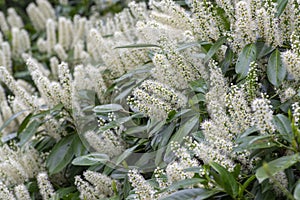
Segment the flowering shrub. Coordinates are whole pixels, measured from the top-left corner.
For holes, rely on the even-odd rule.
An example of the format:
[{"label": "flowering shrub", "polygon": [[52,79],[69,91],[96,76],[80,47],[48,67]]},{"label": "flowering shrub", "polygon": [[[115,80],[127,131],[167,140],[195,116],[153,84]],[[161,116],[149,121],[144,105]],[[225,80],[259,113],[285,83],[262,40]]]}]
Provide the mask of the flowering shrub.
[{"label": "flowering shrub", "polygon": [[44,0],[37,0],[26,5],[25,11],[18,7],[11,7],[0,13],[0,137],[0,199],[25,200],[32,199],[55,200],[132,199],[149,200],[198,199],[300,199],[300,132],[299,128],[300,118],[300,2],[296,0],[262,0],[240,1],[228,0],[204,1],[192,0],[180,1],[166,0],[132,1],[71,1],[61,0],[55,3]]}]

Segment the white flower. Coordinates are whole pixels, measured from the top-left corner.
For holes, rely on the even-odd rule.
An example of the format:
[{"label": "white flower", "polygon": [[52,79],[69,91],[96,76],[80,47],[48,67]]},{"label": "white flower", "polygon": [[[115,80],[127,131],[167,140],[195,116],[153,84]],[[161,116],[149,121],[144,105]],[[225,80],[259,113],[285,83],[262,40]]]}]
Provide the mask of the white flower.
[{"label": "white flower", "polygon": [[53,197],[55,196],[55,192],[52,185],[49,180],[47,173],[43,172],[42,172],[38,174],[37,179],[39,190],[39,191],[42,196],[43,200],[49,200]]}]

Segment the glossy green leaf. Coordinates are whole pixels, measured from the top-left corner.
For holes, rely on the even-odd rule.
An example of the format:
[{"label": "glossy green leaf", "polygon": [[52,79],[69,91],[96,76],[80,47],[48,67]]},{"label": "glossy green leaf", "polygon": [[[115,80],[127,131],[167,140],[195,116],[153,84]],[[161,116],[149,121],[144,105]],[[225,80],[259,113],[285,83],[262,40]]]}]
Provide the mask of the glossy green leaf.
[{"label": "glossy green leaf", "polygon": [[235,70],[238,75],[239,75],[239,79],[242,79],[246,77],[248,73],[250,67],[250,63],[256,60],[257,53],[257,49],[255,44],[249,44],[245,46],[240,54],[236,63]]},{"label": "glossy green leaf", "polygon": [[18,112],[13,115],[6,121],[4,123],[0,128],[0,132],[6,127],[14,120],[19,116],[25,112],[27,111],[25,110],[21,110],[23,111]]},{"label": "glossy green leaf", "polygon": [[116,49],[127,48],[149,48],[153,47],[158,48],[162,48],[158,45],[152,44],[133,44],[131,45],[118,46],[114,48]]},{"label": "glossy green leaf", "polygon": [[285,78],[287,72],[285,67],[282,62],[280,52],[277,48],[271,55],[268,62],[267,71],[267,75],[268,79],[273,85],[277,87],[281,85],[282,82]]},{"label": "glossy green leaf", "polygon": [[18,144],[21,146],[23,146],[26,142],[30,140],[37,131],[37,130],[41,123],[36,120],[33,120],[19,135],[18,137],[20,138],[20,142]]},{"label": "glossy green leaf", "polygon": [[293,195],[295,199],[296,200],[300,200],[300,182],[299,180],[294,190],[294,194]]},{"label": "glossy green leaf", "polygon": [[73,165],[80,166],[89,166],[101,163],[105,163],[109,160],[109,156],[105,154],[97,153],[90,153],[90,154],[82,156],[75,158],[72,162]]},{"label": "glossy green leaf", "polygon": [[220,65],[219,65],[223,73],[227,73],[226,72],[233,61],[234,55],[233,51],[231,50],[233,49],[227,48],[227,49],[225,53],[225,58],[221,61]]},{"label": "glossy green leaf", "polygon": [[105,105],[101,105],[97,106],[92,110],[96,113],[102,113],[113,112],[121,110],[124,110],[122,106],[118,104],[107,104]]},{"label": "glossy green leaf", "polygon": [[59,196],[61,198],[66,196],[69,195],[69,194],[77,191],[76,187],[72,186],[64,188],[62,188],[58,189],[56,192]]},{"label": "glossy green leaf", "polygon": [[17,132],[19,134],[25,129],[30,121],[31,118],[33,114],[31,113],[28,115],[27,115],[20,125]]},{"label": "glossy green leaf", "polygon": [[279,114],[273,117],[274,123],[276,127],[279,132],[283,137],[286,140],[291,143],[293,139],[293,135],[292,131],[291,122],[287,117],[281,114]]},{"label": "glossy green leaf", "polygon": [[72,146],[73,141],[76,135],[69,135],[60,140],[53,148],[47,159],[46,163],[46,167],[48,168],[50,174],[54,174],[59,172],[65,168],[71,161],[74,156],[74,154]]},{"label": "glossy green leaf", "polygon": [[182,190],[175,192],[168,196],[162,199],[163,200],[187,200],[191,199],[200,200],[206,199],[213,196],[214,195],[220,192],[221,191],[215,190],[209,190],[202,188],[195,188],[191,189],[188,189]]},{"label": "glossy green leaf", "polygon": [[211,47],[207,53],[204,59],[204,63],[207,63],[219,49],[225,42],[227,38],[226,37],[222,37],[218,39]]},{"label": "glossy green leaf", "polygon": [[[177,132],[174,135],[171,139],[171,141],[176,142],[182,143],[181,142],[184,140],[182,139],[191,133],[191,132],[194,128],[199,122],[199,116],[197,115],[188,120],[185,124],[181,125]],[[171,151],[171,145],[168,145],[166,152],[166,156],[168,156]]]},{"label": "glossy green leaf", "polygon": [[206,179],[196,178],[191,178],[189,179],[181,180],[174,183],[167,188],[167,190],[173,191],[176,190],[190,186],[196,185],[197,184],[202,183],[206,181]]},{"label": "glossy green leaf", "polygon": [[217,182],[224,190],[228,194],[234,198],[238,195],[239,190],[239,186],[233,175],[229,172],[223,167],[220,165],[216,163],[210,163],[210,166],[219,174],[219,178],[216,180]]},{"label": "glossy green leaf", "polygon": [[76,135],[72,144],[73,151],[76,157],[80,156],[87,152],[87,151],[80,138],[78,135]]},{"label": "glossy green leaf", "polygon": [[49,115],[54,115],[55,113],[59,113],[62,109],[64,107],[63,104],[59,104],[50,109],[42,111],[32,116],[32,119],[36,119],[40,118],[45,117],[45,116],[51,114]]},{"label": "glossy green leaf", "polygon": [[262,183],[263,181],[271,176],[275,175],[275,174],[288,168],[300,161],[300,157],[298,153],[290,156],[284,156],[265,164],[256,170],[256,176],[259,182]]},{"label": "glossy green leaf", "polygon": [[190,88],[195,92],[206,93],[208,88],[207,87],[206,83],[204,79],[198,79],[200,80],[193,81],[189,83]]},{"label": "glossy green leaf", "polygon": [[281,15],[284,11],[287,5],[288,1],[289,0],[277,0],[277,11],[276,16],[277,18],[281,16]]},{"label": "glossy green leaf", "polygon": [[274,47],[268,45],[264,42],[259,41],[259,42],[256,43],[257,53],[257,59],[260,59],[266,56],[271,53],[274,49]]}]

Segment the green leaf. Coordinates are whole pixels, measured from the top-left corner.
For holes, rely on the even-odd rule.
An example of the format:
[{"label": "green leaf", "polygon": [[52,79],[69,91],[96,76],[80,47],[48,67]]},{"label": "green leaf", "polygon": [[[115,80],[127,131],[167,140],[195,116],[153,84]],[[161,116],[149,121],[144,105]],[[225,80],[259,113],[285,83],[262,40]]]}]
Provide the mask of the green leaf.
[{"label": "green leaf", "polygon": [[65,137],[58,142],[53,148],[51,152],[48,157],[47,162],[46,160],[46,165],[51,175],[59,172],[67,166],[71,161],[74,155],[72,144],[76,135],[74,134],[75,135],[70,135]]},{"label": "green leaf", "polygon": [[202,183],[206,181],[206,179],[196,178],[191,178],[189,179],[181,180],[174,183],[167,188],[167,190],[173,191],[190,186],[197,184]]},{"label": "green leaf", "polygon": [[122,106],[118,104],[107,104],[105,105],[101,105],[97,106],[92,110],[96,113],[100,113],[113,112],[121,110],[124,110]]},{"label": "green leaf", "polygon": [[226,192],[228,194],[234,198],[238,195],[239,187],[239,186],[233,175],[229,172],[223,167],[220,165],[216,163],[210,163],[210,165],[214,170],[218,172],[220,178],[216,179],[217,182]]},{"label": "green leaf", "polygon": [[188,48],[195,47],[196,46],[201,47],[201,43],[197,42],[188,42],[190,43],[186,43],[181,45],[176,49],[179,51],[181,51]]},{"label": "green leaf", "polygon": [[32,116],[32,119],[38,119],[36,118],[46,117],[44,116],[51,114],[49,115],[54,115],[54,114],[59,112],[64,107],[63,104],[59,104],[50,109],[43,111],[40,112]]},{"label": "green leaf", "polygon": [[259,183],[262,183],[263,181],[271,176],[275,175],[277,173],[286,169],[300,161],[300,157],[298,153],[297,154],[293,154],[295,155],[281,157],[268,163],[265,163],[264,165],[257,169],[256,174],[257,180],[258,178]]},{"label": "green leaf", "polygon": [[131,45],[126,45],[114,47],[114,49],[130,48],[149,48],[153,47],[157,48],[161,48],[161,46],[153,44],[133,44]]},{"label": "green leaf", "polygon": [[6,121],[4,123],[0,128],[0,132],[6,127],[14,120],[19,116],[25,112],[27,111],[25,110],[21,110],[23,111],[18,112],[13,115]]},{"label": "green leaf", "polygon": [[229,48],[228,47],[225,53],[225,57],[220,64],[221,65],[219,65],[223,73],[226,73],[233,60],[234,56],[234,55],[233,51]]},{"label": "green leaf", "polygon": [[294,196],[295,200],[300,200],[300,182],[299,180],[295,188],[293,196]]},{"label": "green leaf", "polygon": [[271,55],[268,62],[267,71],[267,75],[268,79],[273,85],[277,87],[280,86],[286,75],[287,71],[282,62],[280,52],[277,48]]},{"label": "green leaf", "polygon": [[[183,138],[187,136],[193,129],[198,123],[199,121],[199,116],[197,115],[187,121],[186,123],[181,126],[171,139],[171,141],[176,142],[177,142],[181,143],[183,140]],[[171,150],[171,145],[168,145],[165,156],[168,156],[170,154]]]},{"label": "green leaf", "polygon": [[225,42],[227,38],[226,37],[222,37],[218,39],[212,46],[207,53],[204,59],[204,63],[207,63],[219,49],[224,43]]},{"label": "green leaf", "polygon": [[277,18],[280,17],[281,13],[282,14],[286,7],[288,2],[288,0],[277,0],[277,11],[276,16]]},{"label": "green leaf", "polygon": [[276,145],[276,143],[272,142],[272,135],[264,135],[260,136],[254,136],[254,138],[249,141],[249,145],[247,149],[252,150],[257,149],[268,148],[272,147]]},{"label": "green leaf", "polygon": [[76,191],[76,187],[72,186],[64,188],[62,188],[58,189],[56,192],[59,196],[61,198],[68,195],[68,194],[72,193]]},{"label": "green leaf", "polygon": [[286,140],[290,143],[291,143],[293,139],[293,135],[292,131],[291,122],[287,117],[281,114],[279,114],[273,117],[274,123],[277,128],[277,129],[279,132],[283,137]]},{"label": "green leaf", "polygon": [[18,129],[17,133],[19,134],[25,129],[27,125],[30,121],[31,118],[33,114],[31,112],[30,114],[26,116],[26,117],[22,122]]},{"label": "green leaf", "polygon": [[200,80],[193,81],[189,83],[190,88],[195,92],[204,93],[208,92],[207,91],[207,87],[206,83],[204,79],[198,79]]},{"label": "green leaf", "polygon": [[109,160],[109,156],[105,154],[97,153],[90,153],[90,154],[82,156],[75,158],[72,162],[73,165],[80,166],[90,166],[101,163],[105,163]]},{"label": "green leaf", "polygon": [[182,190],[175,192],[168,196],[162,199],[163,200],[187,200],[191,199],[200,200],[206,199],[213,196],[214,195],[220,192],[221,191],[215,190],[209,190],[202,188],[195,188],[191,189],[188,189]]},{"label": "green leaf", "polygon": [[28,141],[29,141],[36,132],[41,123],[36,120],[33,120],[27,127],[25,130],[20,133],[18,137],[20,138],[20,140],[19,145],[22,146]]},{"label": "green leaf", "polygon": [[80,156],[86,153],[86,151],[87,151],[80,138],[79,135],[76,135],[72,144],[73,151],[76,157]]},{"label": "green leaf", "polygon": [[239,75],[239,79],[242,79],[246,77],[248,73],[250,67],[250,63],[256,60],[257,53],[257,49],[255,44],[249,44],[245,46],[240,54],[236,63],[235,72]]},{"label": "green leaf", "polygon": [[259,41],[256,43],[257,53],[257,59],[260,59],[272,52],[275,49],[271,46],[270,46],[263,42]]}]

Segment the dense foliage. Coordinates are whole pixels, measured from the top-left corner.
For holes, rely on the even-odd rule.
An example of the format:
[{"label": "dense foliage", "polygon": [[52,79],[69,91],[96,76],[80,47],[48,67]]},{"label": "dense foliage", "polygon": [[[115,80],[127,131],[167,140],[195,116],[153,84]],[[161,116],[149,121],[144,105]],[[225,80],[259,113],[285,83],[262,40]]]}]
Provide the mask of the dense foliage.
[{"label": "dense foliage", "polygon": [[266,199],[300,199],[300,105],[300,2],[296,0],[200,0],[175,1],[171,0],[121,1],[96,0],[92,1],[58,1],[36,0],[36,2],[18,1],[0,1],[3,10],[0,14],[0,131],[1,135],[0,150],[0,199],[22,200],[37,199],[50,200],[105,199],[175,200],[190,199]]}]

